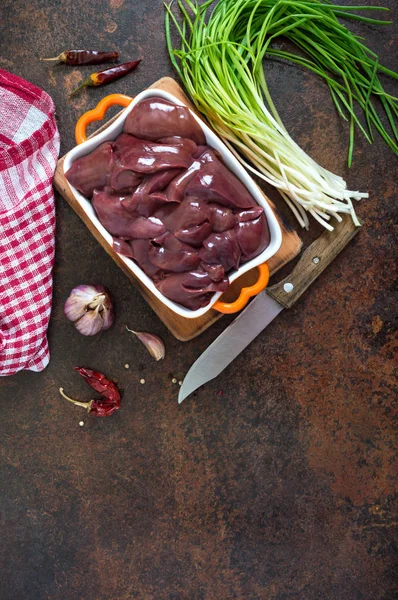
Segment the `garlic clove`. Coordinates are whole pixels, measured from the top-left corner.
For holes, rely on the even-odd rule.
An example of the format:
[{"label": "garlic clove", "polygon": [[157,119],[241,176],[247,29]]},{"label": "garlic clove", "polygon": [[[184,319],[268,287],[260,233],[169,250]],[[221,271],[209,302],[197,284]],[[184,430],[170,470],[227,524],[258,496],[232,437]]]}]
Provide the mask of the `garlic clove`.
[{"label": "garlic clove", "polygon": [[114,311],[112,305],[108,308],[105,306],[101,314],[102,320],[103,320],[102,329],[105,330],[109,328],[110,328],[113,323],[114,317]]},{"label": "garlic clove", "polygon": [[126,326],[127,331],[133,333],[144,345],[152,357],[157,361],[164,359],[165,355],[165,347],[163,342],[157,335],[149,333],[143,332],[137,332],[130,329]]},{"label": "garlic clove", "polygon": [[75,322],[75,326],[78,331],[82,334],[86,336],[92,336],[98,333],[102,330],[103,326],[103,320],[100,314],[98,306],[95,310],[91,310],[86,312],[79,320]]},{"label": "garlic clove", "polygon": [[114,312],[112,303],[108,294],[105,292],[102,296],[100,304],[100,312],[103,322],[102,329],[104,330],[109,328],[113,324],[114,316]]}]

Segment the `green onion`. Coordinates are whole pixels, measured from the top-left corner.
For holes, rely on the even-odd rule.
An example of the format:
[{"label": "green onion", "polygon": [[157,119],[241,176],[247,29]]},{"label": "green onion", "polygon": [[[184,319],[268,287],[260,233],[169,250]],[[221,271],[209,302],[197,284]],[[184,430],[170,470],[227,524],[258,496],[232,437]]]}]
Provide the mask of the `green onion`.
[{"label": "green onion", "polygon": [[[373,140],[373,127],[377,130],[394,153],[398,154],[397,132],[395,122],[398,112],[397,98],[385,91],[379,78],[378,72],[398,79],[398,74],[380,64],[377,55],[365,46],[362,39],[339,22],[339,17],[374,24],[386,25],[390,22],[357,15],[353,11],[388,10],[382,7],[358,6],[336,6],[325,0],[220,0],[212,9],[213,0],[208,0],[200,5],[194,0],[177,0],[181,11],[182,26],[169,5],[165,5],[166,39],[171,61],[196,105],[230,149],[246,168],[279,190],[301,225],[308,228],[310,215],[331,231],[330,217],[341,220],[340,213],[350,213],[355,223],[360,225],[351,202],[369,196],[365,193],[348,191],[344,180],[320,166],[303,151],[289,135],[272,101],[264,71],[264,57],[287,60],[306,68],[323,78],[327,84],[338,114],[349,122],[348,165],[352,164],[355,129],[359,129],[371,144]],[[272,43],[281,35],[289,40],[300,50],[300,55],[273,47]],[[180,49],[173,47],[171,31],[172,23],[181,39]],[[358,107],[363,111],[366,125],[362,124],[356,112]],[[386,118],[383,123],[375,107],[383,110]]]}]

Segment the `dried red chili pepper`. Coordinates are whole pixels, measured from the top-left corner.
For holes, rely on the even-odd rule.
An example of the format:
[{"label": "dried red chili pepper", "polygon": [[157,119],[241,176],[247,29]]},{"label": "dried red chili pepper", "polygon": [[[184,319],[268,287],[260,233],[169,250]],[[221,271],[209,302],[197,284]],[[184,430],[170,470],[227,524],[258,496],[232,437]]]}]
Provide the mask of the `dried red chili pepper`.
[{"label": "dried red chili pepper", "polygon": [[120,408],[121,399],[120,394],[115,384],[107,378],[101,373],[90,370],[83,367],[74,367],[78,372],[94,390],[102,394],[102,398],[91,400],[88,402],[81,402],[66,396],[62,388],[59,389],[61,396],[76,405],[86,408],[89,414],[100,417],[111,416],[114,412]]},{"label": "dried red chili pepper", "polygon": [[129,62],[118,65],[92,74],[79,86],[70,94],[71,96],[84,87],[89,86],[89,87],[102,85],[107,84],[116,79],[120,78],[124,76],[136,68],[141,61],[141,59]]},{"label": "dried red chili pepper", "polygon": [[90,65],[100,64],[117,60],[120,54],[116,51],[110,52],[103,52],[95,50],[66,50],[56,57],[50,58],[40,58],[41,61],[58,61],[67,65],[73,66]]}]

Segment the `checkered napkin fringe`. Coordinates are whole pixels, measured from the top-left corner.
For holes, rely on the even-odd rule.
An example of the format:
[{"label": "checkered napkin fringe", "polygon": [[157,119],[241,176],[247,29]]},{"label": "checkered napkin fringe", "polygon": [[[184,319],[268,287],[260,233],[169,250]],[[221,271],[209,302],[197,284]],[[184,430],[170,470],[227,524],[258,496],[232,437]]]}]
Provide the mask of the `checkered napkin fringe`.
[{"label": "checkered napkin fringe", "polygon": [[50,360],[46,335],[51,309],[52,287],[52,272],[54,257],[55,212],[52,179],[59,151],[59,136],[54,116],[55,109],[52,99],[43,91],[20,78],[0,69],[0,375],[10,375],[24,369],[38,372],[44,369]]}]

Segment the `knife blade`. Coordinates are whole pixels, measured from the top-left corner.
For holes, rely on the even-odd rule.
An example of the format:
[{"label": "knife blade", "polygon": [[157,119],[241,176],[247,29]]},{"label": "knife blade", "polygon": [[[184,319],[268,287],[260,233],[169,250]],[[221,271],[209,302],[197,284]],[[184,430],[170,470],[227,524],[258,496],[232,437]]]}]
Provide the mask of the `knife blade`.
[{"label": "knife blade", "polygon": [[284,308],[283,306],[268,296],[265,292],[261,292],[252,301],[224,331],[202,354],[191,367],[180,388],[178,402],[180,403],[200,386],[218,376]]},{"label": "knife blade", "polygon": [[359,231],[359,227],[355,226],[351,219],[347,217],[337,224],[333,232],[326,231],[305,250],[290,275],[278,283],[268,288],[257,296],[202,354],[195,362],[187,373],[179,392],[178,402],[180,403],[202,385],[218,376],[269,324],[284,308],[290,308]]}]

